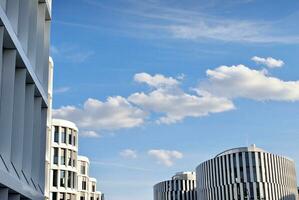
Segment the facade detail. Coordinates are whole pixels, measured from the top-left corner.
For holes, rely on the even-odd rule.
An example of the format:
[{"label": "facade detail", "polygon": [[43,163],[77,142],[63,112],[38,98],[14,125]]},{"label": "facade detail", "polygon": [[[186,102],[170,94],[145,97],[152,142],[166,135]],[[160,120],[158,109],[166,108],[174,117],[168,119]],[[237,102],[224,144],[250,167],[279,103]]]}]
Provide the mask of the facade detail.
[{"label": "facade detail", "polygon": [[104,200],[104,195],[96,190],[97,186],[97,180],[94,178],[89,177],[89,170],[90,162],[88,158],[84,156],[78,156],[78,194],[79,196],[78,200]]},{"label": "facade detail", "polygon": [[154,186],[154,200],[195,200],[197,199],[196,188],[196,177],[195,172],[180,172],[173,176],[171,180],[164,181],[159,183]]},{"label": "facade detail", "polygon": [[47,122],[48,108],[51,110],[48,97],[49,89],[49,41],[51,17],[51,2],[47,0],[0,0],[0,18],[1,22],[0,31],[0,128],[0,200],[15,199],[38,200],[44,199],[45,187],[45,165]]},{"label": "facade detail", "polygon": [[53,119],[52,121],[53,129],[52,127],[51,148],[51,171],[50,182],[51,200],[75,200],[77,191],[77,165],[78,143],[78,129],[74,123],[65,120],[61,120]]},{"label": "facade detail", "polygon": [[58,119],[52,119],[52,130],[50,146],[50,153],[51,161],[49,175],[50,196],[50,200],[103,200],[101,193],[96,191],[96,179],[89,177],[89,158],[82,156],[78,156],[78,129],[75,124],[69,121]]},{"label": "facade detail", "polygon": [[234,200],[242,199],[279,200],[285,199],[290,200],[298,200],[295,166],[294,162],[287,158],[269,153],[254,146],[228,150],[218,155],[214,158],[199,165],[196,170],[197,176],[197,189],[198,199],[203,200]]}]

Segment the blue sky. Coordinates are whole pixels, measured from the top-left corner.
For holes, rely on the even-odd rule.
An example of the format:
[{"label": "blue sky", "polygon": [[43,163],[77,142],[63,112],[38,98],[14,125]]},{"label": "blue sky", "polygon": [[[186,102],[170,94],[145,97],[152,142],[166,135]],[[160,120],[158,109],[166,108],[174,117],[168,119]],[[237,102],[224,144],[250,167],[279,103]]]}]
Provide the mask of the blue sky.
[{"label": "blue sky", "polygon": [[169,178],[176,172],[181,171],[194,170],[197,165],[228,148],[255,144],[271,152],[288,156],[299,162],[298,138],[299,126],[299,56],[299,29],[297,20],[299,16],[299,2],[295,0],[286,1],[225,0],[186,0],[182,1],[174,0],[66,0],[53,2],[52,44],[51,53],[55,63],[54,92],[54,116],[74,121],[80,127],[80,154],[88,156],[91,160],[91,175],[99,179],[99,190],[105,192],[108,200],[152,200],[152,184]]}]

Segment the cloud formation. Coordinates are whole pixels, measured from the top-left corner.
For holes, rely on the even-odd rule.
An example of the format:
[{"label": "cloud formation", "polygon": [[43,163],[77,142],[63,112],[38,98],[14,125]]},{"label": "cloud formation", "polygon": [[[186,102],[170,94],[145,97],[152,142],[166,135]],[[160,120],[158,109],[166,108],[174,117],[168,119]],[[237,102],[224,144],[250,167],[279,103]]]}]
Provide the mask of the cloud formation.
[{"label": "cloud formation", "polygon": [[124,157],[122,158],[132,159],[136,159],[138,157],[137,152],[137,151],[130,149],[125,149],[120,152],[120,156]]},{"label": "cloud formation", "polygon": [[151,156],[156,159],[157,163],[169,167],[173,166],[174,162],[178,159],[182,159],[183,157],[183,153],[180,152],[175,150],[171,151],[169,150],[157,149],[153,149],[148,151],[148,155]]},{"label": "cloud formation", "polygon": [[221,66],[215,69],[211,70],[207,70],[207,74],[208,80],[203,83],[199,85],[199,90],[203,90],[207,91],[216,96],[233,99],[236,98],[246,98],[261,101],[269,100],[276,101],[299,101],[299,81],[284,81],[279,79],[275,77],[268,76],[264,71],[260,71],[251,69],[243,65],[238,65],[236,66]]},{"label": "cloud formation", "polygon": [[144,120],[147,115],[144,111],[130,104],[125,98],[118,96],[114,97],[110,97],[104,102],[100,101],[96,99],[89,99],[84,103],[83,107],[67,106],[62,107],[58,109],[53,109],[53,117],[65,119],[72,121],[78,125],[81,129],[89,131],[111,130],[115,130],[123,128],[131,128],[139,126],[143,124]]},{"label": "cloud formation", "polygon": [[80,136],[90,138],[99,138],[100,136],[97,132],[93,131],[83,131],[79,132]]},{"label": "cloud formation", "polygon": [[182,120],[187,117],[198,117],[205,116],[211,113],[215,113],[222,112],[234,109],[233,103],[229,100],[225,98],[213,96],[207,93],[203,93],[202,95],[194,95],[188,94],[182,91],[176,90],[172,91],[160,88],[147,94],[142,92],[143,93],[135,93],[130,96],[128,100],[133,103],[148,111],[163,114],[156,122],[161,123],[169,124],[178,122]]},{"label": "cloud formation", "polygon": [[258,64],[261,64],[266,66],[270,68],[279,68],[283,66],[284,65],[284,61],[283,61],[279,59],[275,59],[271,57],[264,58],[256,56],[255,56],[250,59]]},{"label": "cloud formation", "polygon": [[[83,106],[64,106],[53,111],[53,116],[59,118],[66,119],[75,122],[83,133],[82,136],[91,137],[98,137],[97,132],[110,131],[126,128],[134,128],[142,125],[148,120],[153,120],[160,124],[170,124],[182,121],[188,117],[202,117],[235,109],[234,100],[237,98],[243,98],[261,101],[299,101],[299,81],[285,81],[269,75],[265,70],[258,70],[252,69],[244,65],[238,65],[236,66],[221,66],[214,69],[207,69],[206,74],[207,78],[200,82],[199,86],[192,91],[186,92],[181,87],[181,83],[179,78],[168,77],[161,74],[151,75],[145,72],[136,74],[133,79],[139,83],[146,83],[151,89],[147,92],[136,92],[126,97],[117,96],[115,97],[109,97],[105,102],[95,99],[87,99]],[[131,152],[123,152],[128,154]]]},{"label": "cloud formation", "polygon": [[157,88],[164,87],[171,87],[175,86],[179,84],[179,81],[171,77],[166,77],[160,74],[157,74],[153,76],[149,75],[151,74],[145,73],[144,72],[142,73],[135,74],[134,79],[136,82],[141,83],[145,83],[150,86]]}]

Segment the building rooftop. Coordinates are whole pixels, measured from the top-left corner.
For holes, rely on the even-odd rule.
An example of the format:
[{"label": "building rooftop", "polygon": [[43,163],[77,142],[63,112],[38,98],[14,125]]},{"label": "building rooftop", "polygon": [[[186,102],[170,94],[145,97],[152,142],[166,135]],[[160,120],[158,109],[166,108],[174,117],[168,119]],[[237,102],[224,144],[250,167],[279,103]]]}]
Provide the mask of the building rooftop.
[{"label": "building rooftop", "polygon": [[215,157],[219,157],[224,155],[233,154],[231,153],[246,152],[266,152],[266,151],[260,148],[256,147],[256,145],[254,144],[248,147],[243,147],[235,148],[224,151],[221,153],[215,156]]}]

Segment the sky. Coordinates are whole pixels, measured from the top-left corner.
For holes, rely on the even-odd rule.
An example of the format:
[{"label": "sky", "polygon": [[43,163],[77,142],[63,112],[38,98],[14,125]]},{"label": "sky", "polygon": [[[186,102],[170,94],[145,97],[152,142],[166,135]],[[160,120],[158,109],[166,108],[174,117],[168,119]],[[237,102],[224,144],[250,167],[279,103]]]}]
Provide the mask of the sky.
[{"label": "sky", "polygon": [[270,152],[295,159],[299,171],[299,36],[299,1],[295,0],[258,1],[254,0],[142,0],[64,0],[53,2],[53,13],[51,44],[51,55],[54,61],[54,94],[53,111],[54,117],[66,119],[75,122],[80,130],[79,145],[79,153],[89,157],[91,161],[91,176],[98,178],[98,189],[106,194],[106,200],[152,200],[152,186],[161,181],[169,179],[174,173],[182,171],[192,171],[202,162],[227,149],[254,144]]}]

